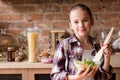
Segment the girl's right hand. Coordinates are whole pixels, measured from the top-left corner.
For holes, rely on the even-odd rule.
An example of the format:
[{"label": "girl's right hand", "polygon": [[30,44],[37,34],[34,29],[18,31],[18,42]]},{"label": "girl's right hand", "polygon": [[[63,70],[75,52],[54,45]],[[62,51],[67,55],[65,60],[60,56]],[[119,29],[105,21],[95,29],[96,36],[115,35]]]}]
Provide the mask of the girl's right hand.
[{"label": "girl's right hand", "polygon": [[90,66],[86,69],[82,68],[78,71],[77,72],[75,76],[75,79],[77,80],[81,80],[86,78],[91,77],[95,75],[98,69],[98,67],[96,65],[94,68],[93,67],[91,71],[91,66]]}]

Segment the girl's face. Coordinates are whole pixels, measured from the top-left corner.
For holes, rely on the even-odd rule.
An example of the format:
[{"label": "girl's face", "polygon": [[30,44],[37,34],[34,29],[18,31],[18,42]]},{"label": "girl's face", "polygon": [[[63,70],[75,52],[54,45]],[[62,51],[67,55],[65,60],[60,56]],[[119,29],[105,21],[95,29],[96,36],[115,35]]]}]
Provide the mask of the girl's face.
[{"label": "girl's face", "polygon": [[79,8],[76,9],[71,11],[70,14],[70,24],[69,22],[70,27],[74,32],[76,36],[76,37],[80,38],[79,37],[83,36],[84,37],[88,36],[90,30],[92,25],[93,25],[93,21],[91,19],[89,15],[86,11]]}]

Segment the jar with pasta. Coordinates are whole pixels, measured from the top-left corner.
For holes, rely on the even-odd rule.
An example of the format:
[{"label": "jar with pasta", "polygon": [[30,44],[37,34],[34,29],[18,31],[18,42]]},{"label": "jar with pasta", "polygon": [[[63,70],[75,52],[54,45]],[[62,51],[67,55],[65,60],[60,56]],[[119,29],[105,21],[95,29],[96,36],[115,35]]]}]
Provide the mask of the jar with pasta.
[{"label": "jar with pasta", "polygon": [[28,61],[31,62],[37,62],[37,55],[39,50],[38,47],[38,42],[39,28],[38,27],[34,27],[32,28],[28,28],[27,31],[28,47]]}]

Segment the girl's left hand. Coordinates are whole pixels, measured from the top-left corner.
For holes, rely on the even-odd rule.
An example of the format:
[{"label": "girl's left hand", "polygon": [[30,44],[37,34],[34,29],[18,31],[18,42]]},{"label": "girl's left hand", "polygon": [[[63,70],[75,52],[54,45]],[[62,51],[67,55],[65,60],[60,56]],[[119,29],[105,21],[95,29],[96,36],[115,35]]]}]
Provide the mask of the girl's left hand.
[{"label": "girl's left hand", "polygon": [[104,56],[106,60],[106,58],[109,59],[112,54],[112,47],[108,44],[104,45],[107,47],[104,49]]},{"label": "girl's left hand", "polygon": [[106,43],[108,44],[101,44],[102,47],[106,47],[105,48],[103,52],[104,58],[106,59],[110,59],[110,57],[112,54],[112,48],[111,43]]},{"label": "girl's left hand", "polygon": [[110,58],[112,54],[112,47],[110,43],[107,44],[102,45],[102,47],[104,47],[103,53],[104,57],[104,65],[102,67],[104,70],[108,72],[109,71],[110,59]]}]

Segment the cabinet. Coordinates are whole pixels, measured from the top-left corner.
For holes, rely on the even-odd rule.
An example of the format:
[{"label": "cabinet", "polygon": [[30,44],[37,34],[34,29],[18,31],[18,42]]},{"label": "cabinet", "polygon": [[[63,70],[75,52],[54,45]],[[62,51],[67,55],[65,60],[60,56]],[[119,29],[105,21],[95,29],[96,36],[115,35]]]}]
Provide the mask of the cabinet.
[{"label": "cabinet", "polygon": [[116,80],[120,80],[120,75],[119,77],[120,71],[120,53],[114,53],[111,57],[111,64],[113,68],[113,73],[115,73],[116,79]]},{"label": "cabinet", "polygon": [[43,74],[41,75],[45,74],[49,74],[47,75],[48,77],[51,71],[52,65],[53,64],[46,64],[38,62],[39,63],[29,63],[26,61],[24,62],[0,62],[0,74],[20,74],[21,75],[21,79],[17,79],[19,80],[23,79],[21,80],[35,80],[35,76],[39,74],[39,75]]}]

